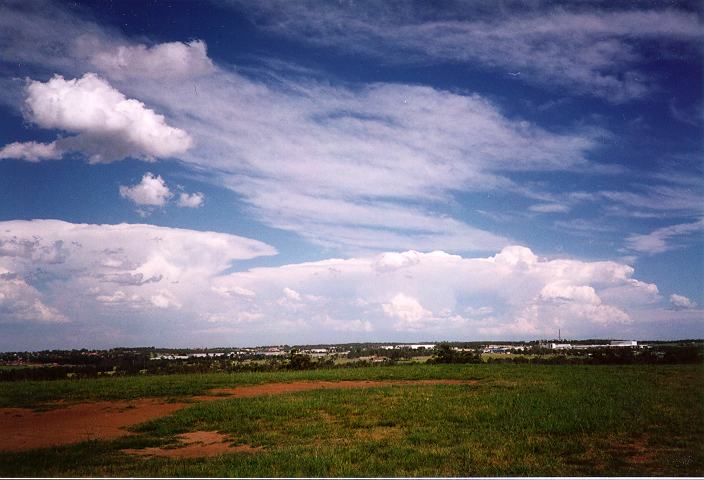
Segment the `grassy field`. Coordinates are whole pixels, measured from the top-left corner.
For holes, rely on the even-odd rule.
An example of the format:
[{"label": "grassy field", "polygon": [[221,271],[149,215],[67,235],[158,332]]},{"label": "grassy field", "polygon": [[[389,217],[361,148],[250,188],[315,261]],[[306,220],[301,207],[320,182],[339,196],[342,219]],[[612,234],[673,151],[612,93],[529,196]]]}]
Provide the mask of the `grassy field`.
[{"label": "grassy field", "polygon": [[[278,396],[232,399],[195,404],[166,417],[134,427],[138,434],[111,441],[97,441],[21,453],[0,453],[0,476],[348,476],[661,475],[704,475],[704,368],[700,366],[406,365],[402,366],[287,372],[110,378],[100,380],[3,383],[0,387],[0,406],[25,406],[60,400],[131,399],[146,396],[178,398],[206,392],[209,388],[257,383],[308,380],[405,379],[478,379],[476,385],[393,386],[368,389],[311,391]],[[258,453],[237,453],[204,459],[132,458],[119,450],[169,444],[177,434],[201,430],[223,432],[243,444],[264,447]]]}]

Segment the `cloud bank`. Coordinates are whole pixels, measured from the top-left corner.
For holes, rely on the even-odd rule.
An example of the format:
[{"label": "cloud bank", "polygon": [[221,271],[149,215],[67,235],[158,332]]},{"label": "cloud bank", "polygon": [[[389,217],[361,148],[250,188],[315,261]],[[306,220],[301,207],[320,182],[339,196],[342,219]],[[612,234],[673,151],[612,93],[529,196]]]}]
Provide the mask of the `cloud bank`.
[{"label": "cloud bank", "polygon": [[[257,241],[231,235],[143,225],[88,225],[49,220],[0,222],[0,305],[6,322],[23,325],[39,322],[64,322],[60,327],[68,338],[75,329],[88,328],[108,332],[95,341],[117,344],[132,337],[161,344],[202,342],[213,345],[278,342],[309,342],[396,338],[409,340],[418,339],[535,338],[552,337],[559,327],[565,335],[638,336],[665,310],[670,311],[671,321],[690,323],[702,311],[692,304],[678,310],[666,309],[656,285],[633,279],[634,268],[614,262],[588,262],[570,259],[542,259],[525,247],[511,246],[490,257],[464,257],[443,252],[396,252],[346,259],[333,259],[226,273],[234,261],[277,253],[272,247]],[[673,295],[669,301],[684,307],[681,296]]]}]

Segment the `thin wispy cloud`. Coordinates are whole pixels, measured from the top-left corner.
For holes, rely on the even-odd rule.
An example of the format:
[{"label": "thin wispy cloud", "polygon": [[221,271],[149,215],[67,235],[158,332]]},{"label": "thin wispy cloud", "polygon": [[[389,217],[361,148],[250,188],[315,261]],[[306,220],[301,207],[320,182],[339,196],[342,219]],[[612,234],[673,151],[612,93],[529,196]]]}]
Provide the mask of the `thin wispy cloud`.
[{"label": "thin wispy cloud", "polygon": [[627,247],[634,251],[652,254],[661,253],[676,248],[680,245],[695,236],[695,239],[700,238],[704,228],[704,218],[695,222],[682,224],[677,224],[657,229],[647,234],[632,234],[626,240]]},{"label": "thin wispy cloud", "polygon": [[696,12],[665,7],[638,9],[623,4],[620,9],[600,3],[556,5],[551,3],[537,4],[532,8],[517,2],[506,8],[501,4],[470,2],[452,3],[441,8],[418,2],[358,2],[352,3],[263,1],[252,10],[239,1],[231,4],[248,12],[257,25],[277,34],[316,45],[379,58],[388,63],[420,63],[461,62],[483,69],[503,72],[515,80],[549,87],[554,85],[617,103],[627,102],[650,94],[658,87],[641,69],[641,64],[654,46],[665,56],[673,46],[689,45],[693,50],[702,37],[702,23]]}]

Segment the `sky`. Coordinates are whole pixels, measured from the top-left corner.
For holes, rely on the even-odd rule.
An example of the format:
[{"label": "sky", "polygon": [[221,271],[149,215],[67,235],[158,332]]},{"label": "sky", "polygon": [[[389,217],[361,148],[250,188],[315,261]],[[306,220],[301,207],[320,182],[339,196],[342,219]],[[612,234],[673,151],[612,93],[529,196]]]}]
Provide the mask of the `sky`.
[{"label": "sky", "polygon": [[69,2],[0,0],[0,351],[129,346],[200,347],[365,342],[524,340],[562,338],[665,339],[704,337],[703,13],[700,2],[612,1],[219,1],[87,1]]}]

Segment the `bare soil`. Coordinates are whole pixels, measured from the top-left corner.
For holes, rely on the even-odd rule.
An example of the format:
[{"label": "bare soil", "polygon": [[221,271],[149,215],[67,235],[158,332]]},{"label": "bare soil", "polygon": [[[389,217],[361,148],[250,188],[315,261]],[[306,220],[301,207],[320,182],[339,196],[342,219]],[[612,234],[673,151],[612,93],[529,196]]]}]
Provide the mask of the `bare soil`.
[{"label": "bare soil", "polygon": [[172,447],[152,447],[140,449],[123,449],[122,452],[133,455],[151,457],[155,456],[173,458],[194,458],[209,457],[232,453],[255,453],[263,450],[263,447],[255,447],[248,445],[231,445],[232,441],[225,435],[217,432],[207,431],[198,431],[182,434],[177,436],[178,444]]},{"label": "bare soil", "polygon": [[22,408],[0,408],[0,451],[21,451],[67,444],[96,439],[112,439],[129,434],[124,428],[130,425],[138,424],[158,417],[165,416],[188,405],[187,403],[168,403],[155,399],[140,399],[132,401],[106,401],[76,404],[41,412]]},{"label": "bare soil", "polygon": [[[93,439],[107,440],[132,434],[125,428],[156,418],[166,416],[189,405],[188,402],[168,403],[156,398],[144,398],[131,401],[105,401],[75,404],[44,411],[39,411],[23,408],[0,408],[0,451],[23,451],[54,446],[70,444]],[[275,395],[312,390],[364,388],[398,385],[476,384],[477,380],[434,380],[402,381],[348,381],[332,382],[328,381],[306,382],[276,383],[213,389],[206,395],[191,397],[187,400],[204,401],[220,400],[226,398],[241,398],[265,395]]]}]

